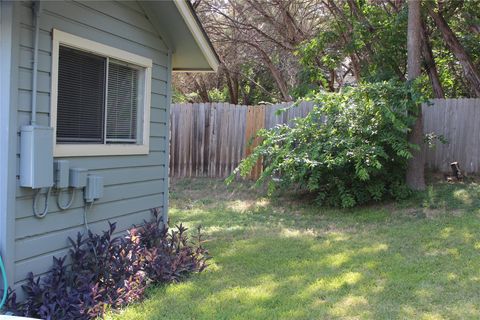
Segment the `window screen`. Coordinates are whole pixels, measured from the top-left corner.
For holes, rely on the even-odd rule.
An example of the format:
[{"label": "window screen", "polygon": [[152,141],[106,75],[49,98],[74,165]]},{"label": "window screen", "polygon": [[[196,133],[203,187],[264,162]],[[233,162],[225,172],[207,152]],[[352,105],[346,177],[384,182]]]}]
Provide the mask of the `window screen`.
[{"label": "window screen", "polygon": [[119,142],[123,143],[136,142],[137,134],[138,78],[138,70],[115,62],[110,61],[108,70],[107,123],[107,131],[106,138],[108,142]]},{"label": "window screen", "polygon": [[61,46],[59,50],[58,97],[57,114],[57,141],[64,143],[102,143],[104,134],[104,107],[106,58]]},{"label": "window screen", "polygon": [[119,61],[62,46],[59,47],[58,95],[57,116],[57,143],[137,143],[137,135],[139,70]]}]

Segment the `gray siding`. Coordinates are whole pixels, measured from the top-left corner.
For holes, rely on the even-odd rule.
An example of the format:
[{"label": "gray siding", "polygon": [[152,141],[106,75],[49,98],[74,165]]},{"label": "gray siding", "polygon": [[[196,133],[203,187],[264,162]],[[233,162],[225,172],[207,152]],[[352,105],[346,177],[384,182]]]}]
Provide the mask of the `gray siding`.
[{"label": "gray siding", "polygon": [[[49,123],[50,102],[51,32],[53,28],[150,58],[153,62],[152,75],[152,84],[150,142],[150,151],[149,155],[87,157],[67,158],[71,166],[87,168],[90,172],[104,177],[105,188],[103,198],[99,199],[88,214],[89,226],[95,233],[107,229],[107,221],[117,222],[117,232],[122,232],[133,224],[139,224],[150,217],[150,208],[164,206],[166,202],[166,179],[168,152],[168,128],[170,73],[171,56],[168,49],[143,12],[141,8],[136,2],[92,1],[53,2],[42,1],[42,10],[40,30],[38,78],[37,119],[40,124],[45,125]],[[44,219],[35,218],[32,212],[33,190],[19,187],[17,179],[15,221],[15,270],[14,279],[17,287],[21,284],[28,272],[32,271],[37,275],[46,272],[52,263],[52,256],[62,256],[68,252],[68,238],[84,231],[83,220],[83,205],[82,192],[77,190],[77,197],[71,209],[62,212],[57,206],[55,193],[50,197],[49,212]],[[18,56],[17,121],[18,129],[30,122],[32,76],[33,40],[32,14],[29,2],[17,3],[18,38],[19,45]],[[17,178],[19,170],[19,142],[17,142]]]}]

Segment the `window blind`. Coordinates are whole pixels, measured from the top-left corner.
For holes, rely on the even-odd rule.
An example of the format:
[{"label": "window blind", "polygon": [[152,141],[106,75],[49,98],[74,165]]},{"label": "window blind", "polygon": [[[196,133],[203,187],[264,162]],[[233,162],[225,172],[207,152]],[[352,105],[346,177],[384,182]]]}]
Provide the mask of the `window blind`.
[{"label": "window blind", "polygon": [[112,143],[135,143],[137,139],[138,83],[138,70],[111,60],[108,67],[108,82],[107,105],[106,141]]},{"label": "window blind", "polygon": [[104,125],[105,121],[104,114],[105,104],[106,58],[66,47],[60,46],[59,52],[58,92],[57,119],[57,141],[63,143],[103,143],[104,133]]}]

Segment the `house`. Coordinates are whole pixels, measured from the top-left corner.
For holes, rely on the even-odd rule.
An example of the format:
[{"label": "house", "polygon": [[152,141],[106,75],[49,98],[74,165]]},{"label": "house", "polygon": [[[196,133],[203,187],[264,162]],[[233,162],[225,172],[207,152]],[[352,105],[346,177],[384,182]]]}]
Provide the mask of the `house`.
[{"label": "house", "polygon": [[160,208],[166,220],[168,204],[169,115],[172,71],[215,71],[220,62],[191,6],[186,0],[156,1],[2,1],[0,5],[1,26],[0,36],[0,253],[6,263],[9,286],[17,288],[23,283],[28,272],[40,275],[46,272],[52,264],[52,256],[64,256],[70,248],[67,239],[88,228],[95,232],[106,230],[108,221],[116,222],[119,233],[151,216],[150,208]]}]

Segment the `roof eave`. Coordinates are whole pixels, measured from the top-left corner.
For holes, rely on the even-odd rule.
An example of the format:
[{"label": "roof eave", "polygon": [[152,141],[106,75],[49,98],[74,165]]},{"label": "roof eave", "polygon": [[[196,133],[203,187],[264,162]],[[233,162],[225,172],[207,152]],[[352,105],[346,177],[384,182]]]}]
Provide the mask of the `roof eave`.
[{"label": "roof eave", "polygon": [[211,42],[202,25],[191,4],[186,0],[175,0],[173,1],[179,12],[193,36],[202,53],[206,59],[211,69],[187,69],[177,68],[172,71],[178,72],[217,72],[218,68],[220,64],[220,60]]}]

